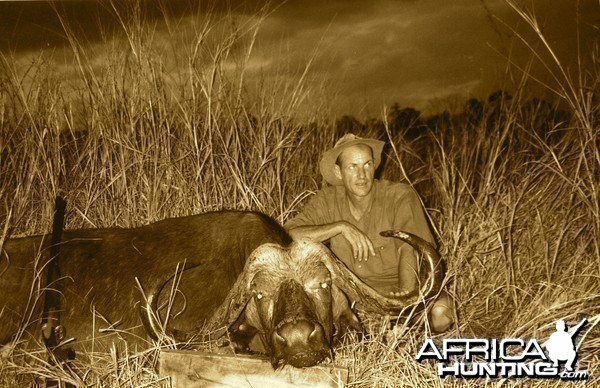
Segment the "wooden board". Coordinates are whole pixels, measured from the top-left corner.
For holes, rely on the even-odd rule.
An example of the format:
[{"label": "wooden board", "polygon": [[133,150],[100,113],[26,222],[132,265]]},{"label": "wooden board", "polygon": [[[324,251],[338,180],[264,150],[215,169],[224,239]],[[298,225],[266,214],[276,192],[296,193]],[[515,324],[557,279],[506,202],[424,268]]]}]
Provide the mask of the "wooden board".
[{"label": "wooden board", "polygon": [[308,368],[297,368],[287,365],[278,370],[274,371],[269,360],[264,357],[241,355],[225,355],[193,351],[173,350],[162,350],[159,359],[159,376],[164,377],[170,376],[173,388],[192,387],[296,387],[300,386],[323,387],[342,387],[347,383],[348,369],[329,365],[324,365]]}]

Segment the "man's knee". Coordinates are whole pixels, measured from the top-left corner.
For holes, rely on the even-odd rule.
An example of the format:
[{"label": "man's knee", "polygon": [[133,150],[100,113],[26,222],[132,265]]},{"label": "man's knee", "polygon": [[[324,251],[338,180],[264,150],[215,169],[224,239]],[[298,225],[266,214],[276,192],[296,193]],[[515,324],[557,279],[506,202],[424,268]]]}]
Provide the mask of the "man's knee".
[{"label": "man's knee", "polygon": [[454,302],[452,298],[444,292],[438,298],[434,303],[429,313],[429,321],[431,328],[434,332],[439,333],[446,331],[454,324]]}]

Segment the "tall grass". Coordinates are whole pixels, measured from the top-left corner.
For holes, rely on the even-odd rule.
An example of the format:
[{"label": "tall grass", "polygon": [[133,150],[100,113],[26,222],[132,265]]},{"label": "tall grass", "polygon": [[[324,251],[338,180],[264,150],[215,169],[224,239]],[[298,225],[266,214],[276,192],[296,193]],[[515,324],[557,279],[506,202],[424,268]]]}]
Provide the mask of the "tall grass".
[{"label": "tall grass", "polygon": [[[65,23],[72,65],[68,71],[56,65],[48,52],[28,58],[27,67],[18,58],[2,57],[0,84],[0,243],[9,236],[49,231],[54,196],[63,192],[69,204],[67,227],[134,226],[164,218],[226,208],[260,210],[283,221],[300,208],[307,197],[319,187],[317,164],[322,151],[332,146],[336,132],[329,118],[302,105],[322,91],[310,79],[311,56],[293,77],[283,77],[272,83],[262,82],[249,64],[254,57],[256,34],[266,13],[239,19],[230,14],[197,15],[193,21],[165,18],[164,25],[145,22],[142,10],[133,5],[127,12],[114,6],[121,30],[101,44],[85,46]],[[600,319],[600,225],[598,128],[597,57],[592,72],[573,81],[553,54],[558,66],[555,89],[570,109],[570,119],[540,133],[536,125],[539,111],[524,109],[526,82],[513,98],[486,103],[477,121],[459,114],[424,131],[417,139],[409,140],[387,129],[387,162],[381,176],[411,182],[421,194],[441,249],[448,265],[448,288],[458,304],[458,324],[447,336],[531,337],[547,339],[557,318],[575,322],[585,315],[590,321],[581,343],[580,364],[589,369],[595,382],[600,371],[598,323]],[[394,332],[385,331],[385,323],[370,322],[372,336],[360,342],[348,342],[338,350],[337,362],[350,368],[352,386],[455,385],[461,382],[438,380],[434,368],[414,362],[414,357],[425,335],[430,335],[425,318],[418,314],[413,323],[399,322]],[[123,343],[108,352],[91,352],[75,371],[63,371],[47,363],[43,353],[17,347],[8,350],[0,366],[0,385],[27,384],[33,372],[84,385],[161,385],[155,373],[157,347],[144,352],[130,349]],[[524,10],[516,8],[537,33],[536,20]],[[537,381],[530,384],[555,385],[552,381]],[[367,129],[365,134],[382,135]]]}]

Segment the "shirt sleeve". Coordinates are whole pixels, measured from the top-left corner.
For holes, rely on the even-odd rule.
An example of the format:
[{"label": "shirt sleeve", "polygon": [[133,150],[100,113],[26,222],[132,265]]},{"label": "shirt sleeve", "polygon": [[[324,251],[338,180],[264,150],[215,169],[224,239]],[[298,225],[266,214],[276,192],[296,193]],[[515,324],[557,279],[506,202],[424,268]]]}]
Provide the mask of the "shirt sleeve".
[{"label": "shirt sleeve", "polygon": [[330,222],[327,217],[331,211],[327,205],[324,193],[320,191],[311,198],[297,215],[284,223],[284,229],[289,230],[297,227],[304,226],[321,225]]}]

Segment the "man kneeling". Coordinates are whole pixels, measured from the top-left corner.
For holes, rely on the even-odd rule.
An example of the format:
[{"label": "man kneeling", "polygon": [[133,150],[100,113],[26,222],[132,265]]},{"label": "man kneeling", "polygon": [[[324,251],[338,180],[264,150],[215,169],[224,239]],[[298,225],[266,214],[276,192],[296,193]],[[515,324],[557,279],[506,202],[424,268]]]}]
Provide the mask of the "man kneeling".
[{"label": "man kneeling", "polygon": [[[379,232],[394,229],[412,233],[433,244],[434,242],[417,195],[409,185],[374,179],[375,172],[380,163],[384,143],[374,139],[362,139],[350,133],[338,140],[334,147],[324,153],[320,163],[320,170],[323,177],[331,186],[324,188],[311,198],[298,215],[284,225],[294,239],[305,239],[321,242],[329,241],[332,252],[366,283],[385,296],[391,297],[404,295],[417,290],[417,258],[412,246],[398,240],[379,236]],[[429,318],[432,329],[436,332],[444,332],[454,323],[453,300],[443,291],[430,309]]]}]

